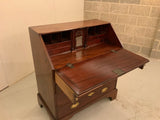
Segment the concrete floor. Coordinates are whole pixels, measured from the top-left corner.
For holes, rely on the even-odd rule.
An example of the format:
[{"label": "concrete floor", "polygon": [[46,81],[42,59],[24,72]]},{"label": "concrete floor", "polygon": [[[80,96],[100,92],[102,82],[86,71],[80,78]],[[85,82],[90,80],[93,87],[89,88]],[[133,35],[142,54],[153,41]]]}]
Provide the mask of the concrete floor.
[{"label": "concrete floor", "polygon": [[[128,73],[119,78],[117,86],[118,90],[118,95],[116,100],[110,102],[106,97],[95,104],[94,104],[82,111],[73,116],[72,120],[160,120],[160,65],[160,61],[152,59],[145,67],[144,70],[138,69]],[[36,85],[35,74],[33,73],[22,80],[1,92],[0,93],[0,120],[49,120],[48,114],[45,109],[41,109],[37,103],[36,95],[37,93],[37,89]]]}]

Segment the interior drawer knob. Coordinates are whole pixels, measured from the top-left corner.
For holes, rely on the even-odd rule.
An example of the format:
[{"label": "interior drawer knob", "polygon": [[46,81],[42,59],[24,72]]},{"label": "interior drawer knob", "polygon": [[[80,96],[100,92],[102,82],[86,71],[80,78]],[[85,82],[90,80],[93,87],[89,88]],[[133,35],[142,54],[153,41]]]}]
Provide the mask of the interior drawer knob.
[{"label": "interior drawer knob", "polygon": [[92,92],[88,94],[89,97],[93,96],[95,93],[96,92]]},{"label": "interior drawer knob", "polygon": [[77,102],[71,106],[71,110],[72,109],[76,108],[79,104],[79,102]]},{"label": "interior drawer knob", "polygon": [[102,89],[101,92],[102,93],[104,93],[109,89],[106,87]]}]

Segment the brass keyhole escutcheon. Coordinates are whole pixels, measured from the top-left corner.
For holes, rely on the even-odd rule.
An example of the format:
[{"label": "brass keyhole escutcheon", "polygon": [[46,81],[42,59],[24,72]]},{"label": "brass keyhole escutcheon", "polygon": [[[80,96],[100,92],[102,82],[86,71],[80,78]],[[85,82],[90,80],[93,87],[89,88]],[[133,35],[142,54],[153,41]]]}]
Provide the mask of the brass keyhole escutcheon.
[{"label": "brass keyhole escutcheon", "polygon": [[96,92],[92,92],[88,94],[89,97],[93,96],[95,93]]},{"label": "brass keyhole escutcheon", "polygon": [[109,89],[106,87],[102,89],[101,92],[102,93],[104,93]]},{"label": "brass keyhole escutcheon", "polygon": [[77,102],[71,106],[71,110],[72,109],[76,108],[79,104],[79,102]]}]

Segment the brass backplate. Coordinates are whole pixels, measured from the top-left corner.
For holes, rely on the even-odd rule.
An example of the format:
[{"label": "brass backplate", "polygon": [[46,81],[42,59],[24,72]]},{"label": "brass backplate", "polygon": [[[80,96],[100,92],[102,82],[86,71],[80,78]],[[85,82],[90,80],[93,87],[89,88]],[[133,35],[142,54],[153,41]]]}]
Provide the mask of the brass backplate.
[{"label": "brass backplate", "polygon": [[88,94],[89,97],[93,96],[95,93],[96,92],[92,92]]},{"label": "brass backplate", "polygon": [[74,103],[76,104],[72,104],[71,109],[73,109],[77,107],[78,107],[79,103],[79,102]]},{"label": "brass backplate", "polygon": [[104,93],[109,89],[106,87],[102,89],[101,92],[102,93]]}]

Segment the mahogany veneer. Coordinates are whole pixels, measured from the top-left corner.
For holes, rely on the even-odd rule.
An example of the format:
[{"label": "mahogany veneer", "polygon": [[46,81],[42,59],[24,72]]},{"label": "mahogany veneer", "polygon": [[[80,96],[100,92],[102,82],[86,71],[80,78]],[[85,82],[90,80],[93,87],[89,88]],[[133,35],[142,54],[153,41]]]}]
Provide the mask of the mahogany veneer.
[{"label": "mahogany veneer", "polygon": [[128,51],[123,48],[110,23],[104,21],[96,20],[88,20],[86,21],[82,21],[66,23],[49,25],[34,26],[29,28],[32,49],[35,69],[36,76],[38,88],[38,102],[41,107],[45,107],[49,114],[52,120],[67,120],[71,117],[76,113],[91,104],[103,98],[103,97],[107,97],[112,100],[116,98],[117,92],[116,86],[118,77],[136,68],[140,68],[143,69],[143,66],[150,61],[140,56]]}]

